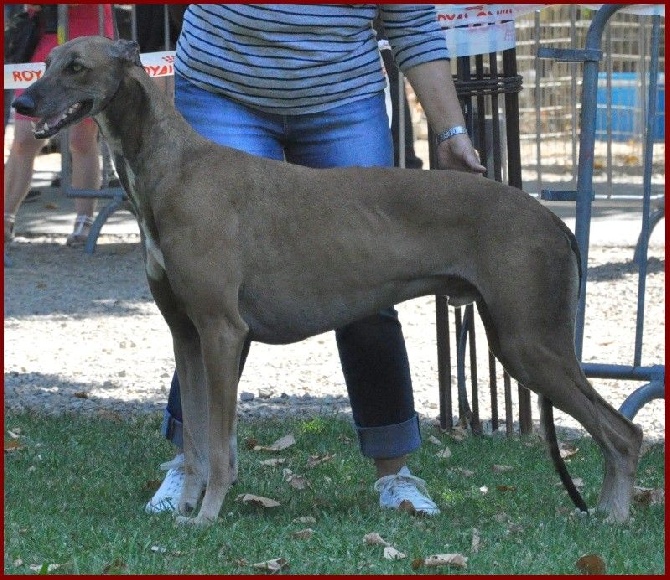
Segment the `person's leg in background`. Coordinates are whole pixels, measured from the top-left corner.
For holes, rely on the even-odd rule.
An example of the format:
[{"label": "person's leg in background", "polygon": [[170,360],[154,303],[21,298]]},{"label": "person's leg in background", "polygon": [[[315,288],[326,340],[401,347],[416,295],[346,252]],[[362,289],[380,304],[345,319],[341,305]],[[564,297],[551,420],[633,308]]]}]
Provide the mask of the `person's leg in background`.
[{"label": "person's leg in background", "polygon": [[[101,173],[98,142],[97,143],[98,131],[97,125],[89,118],[71,128],[69,138],[69,146],[72,159],[72,171],[71,184],[73,189],[83,189],[96,190],[100,188],[101,182]],[[85,198],[75,198],[75,207],[76,217],[73,231],[67,238],[67,245],[73,247],[80,246],[85,243],[93,223],[93,215],[96,204],[96,199],[91,197]]]},{"label": "person's leg in background", "polygon": [[4,185],[4,238],[6,246],[13,238],[15,216],[21,204],[28,193],[31,183],[35,158],[45,142],[37,139],[33,136],[32,123],[28,118],[16,118],[14,126],[14,137],[8,158],[5,164]]},{"label": "person's leg in background", "polygon": [[[438,508],[428,496],[423,481],[411,475],[406,465],[407,455],[418,448],[421,443],[418,418],[414,406],[409,362],[401,326],[396,309],[390,308],[336,330],[336,339],[362,453],[373,460],[379,480],[374,486],[381,492],[380,505],[396,509],[403,500],[411,501],[416,510],[428,514],[440,513]],[[290,117],[286,157],[289,162],[319,168],[342,166],[393,166],[393,147],[383,94],[312,115]]]}]

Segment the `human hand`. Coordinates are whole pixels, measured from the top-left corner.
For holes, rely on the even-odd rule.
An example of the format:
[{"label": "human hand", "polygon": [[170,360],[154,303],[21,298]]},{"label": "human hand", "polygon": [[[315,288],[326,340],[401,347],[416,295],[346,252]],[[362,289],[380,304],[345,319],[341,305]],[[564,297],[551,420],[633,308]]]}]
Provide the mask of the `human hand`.
[{"label": "human hand", "polygon": [[473,173],[484,173],[487,168],[480,164],[479,156],[470,139],[467,134],[457,134],[441,142],[437,147],[437,156],[438,168],[458,170]]}]

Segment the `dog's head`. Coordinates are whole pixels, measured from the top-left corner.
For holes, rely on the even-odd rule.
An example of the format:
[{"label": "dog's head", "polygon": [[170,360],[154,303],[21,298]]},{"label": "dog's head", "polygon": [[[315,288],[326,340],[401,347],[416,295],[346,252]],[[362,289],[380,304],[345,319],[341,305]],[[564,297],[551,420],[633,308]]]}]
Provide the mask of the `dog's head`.
[{"label": "dog's head", "polygon": [[12,104],[16,111],[24,115],[37,118],[34,134],[37,139],[50,138],[61,130],[101,111],[116,94],[128,67],[142,66],[140,61],[139,45],[133,41],[122,40],[114,41],[98,35],[77,38],[53,49],[46,59],[46,70],[42,77],[26,89]]}]

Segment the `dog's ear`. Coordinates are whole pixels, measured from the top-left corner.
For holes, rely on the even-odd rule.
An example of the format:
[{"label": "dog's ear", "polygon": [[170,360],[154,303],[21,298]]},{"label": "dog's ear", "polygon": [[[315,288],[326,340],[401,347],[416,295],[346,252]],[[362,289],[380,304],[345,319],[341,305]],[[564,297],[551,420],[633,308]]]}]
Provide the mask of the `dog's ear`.
[{"label": "dog's ear", "polygon": [[140,58],[140,49],[139,45],[136,41],[120,39],[113,43],[111,48],[112,54],[115,58],[119,58],[137,66],[142,66]]}]

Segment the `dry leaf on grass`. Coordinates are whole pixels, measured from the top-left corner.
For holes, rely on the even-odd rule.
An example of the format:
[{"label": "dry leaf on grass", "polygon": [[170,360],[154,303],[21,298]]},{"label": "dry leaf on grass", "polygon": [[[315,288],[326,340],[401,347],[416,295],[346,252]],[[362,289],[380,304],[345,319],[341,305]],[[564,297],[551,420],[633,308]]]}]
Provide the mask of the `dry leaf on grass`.
[{"label": "dry leaf on grass", "polygon": [[576,566],[579,571],[584,574],[596,574],[601,575],[606,573],[606,566],[604,561],[598,554],[588,554],[579,558],[576,563]]},{"label": "dry leaf on grass", "polygon": [[241,494],[237,496],[237,500],[242,501],[242,503],[254,505],[266,508],[271,508],[280,506],[281,504],[275,500],[266,497],[258,496],[251,494]]},{"label": "dry leaf on grass", "polygon": [[437,457],[445,459],[449,459],[452,455],[452,453],[449,447],[445,447],[445,448],[437,452],[436,455]]},{"label": "dry leaf on grass", "polygon": [[497,485],[496,487],[497,491],[504,492],[516,491],[516,486],[508,485]]},{"label": "dry leaf on grass", "polygon": [[45,564],[32,564],[28,566],[30,570],[37,573],[41,575],[49,573],[58,569],[62,565],[58,564],[49,564],[43,563]]},{"label": "dry leaf on grass", "polygon": [[313,468],[318,465],[331,460],[337,455],[333,454],[325,454],[323,455],[311,455],[308,459],[306,465],[309,468]]},{"label": "dry leaf on grass", "polygon": [[368,545],[381,545],[387,547],[391,545],[385,540],[376,532],[371,533],[365,534],[363,538],[363,542]]},{"label": "dry leaf on grass", "polygon": [[310,528],[305,528],[305,529],[293,532],[291,535],[292,538],[297,539],[309,539],[313,536],[314,532],[314,530]]},{"label": "dry leaf on grass", "polygon": [[296,518],[295,518],[291,521],[294,523],[308,524],[312,524],[316,523],[316,518],[315,518],[311,516],[304,516]]},{"label": "dry leaf on grass", "polygon": [[303,490],[310,486],[310,484],[304,476],[299,475],[295,474],[290,470],[285,468],[283,471],[284,480],[289,483],[290,486],[297,490]]},{"label": "dry leaf on grass", "polygon": [[660,489],[647,488],[638,486],[634,486],[633,496],[633,500],[643,505],[647,505],[664,504],[664,489],[660,488]]},{"label": "dry leaf on grass", "polygon": [[559,452],[562,459],[567,459],[577,454],[579,448],[571,444],[567,443],[559,443]]},{"label": "dry leaf on grass", "polygon": [[514,468],[512,466],[504,465],[498,465],[494,464],[492,467],[493,472],[496,473],[503,473],[513,471]]},{"label": "dry leaf on grass", "polygon": [[453,469],[455,470],[454,471],[465,477],[471,477],[474,475],[474,471],[470,470],[461,467],[457,467]]},{"label": "dry leaf on grass", "polygon": [[472,529],[472,533],[471,552],[473,553],[477,553],[479,549],[481,543],[481,539],[478,530],[475,528]]},{"label": "dry leaf on grass", "polygon": [[254,564],[250,565],[256,569],[270,573],[276,573],[288,567],[288,562],[283,558],[277,558]]},{"label": "dry leaf on grass", "polygon": [[441,446],[442,444],[442,443],[436,436],[432,435],[429,436],[428,441],[438,446]]},{"label": "dry leaf on grass", "polygon": [[460,554],[438,554],[416,559],[412,562],[412,568],[416,570],[422,566],[431,567],[451,566],[461,568],[467,567],[467,558]]},{"label": "dry leaf on grass", "polygon": [[256,445],[253,449],[255,451],[281,451],[297,443],[293,434],[289,434],[277,440],[269,446]]},{"label": "dry leaf on grass", "polygon": [[268,459],[259,461],[259,464],[264,466],[275,467],[284,463],[285,463],[286,459],[284,458],[272,458]]},{"label": "dry leaf on grass", "polygon": [[402,553],[392,546],[384,546],[383,558],[390,560],[395,560],[407,558],[406,554]]},{"label": "dry leaf on grass", "polygon": [[11,440],[5,442],[4,450],[5,452],[6,453],[18,451],[24,448],[25,447],[21,444],[20,444],[18,440]]},{"label": "dry leaf on grass", "polygon": [[463,441],[466,437],[467,439],[468,434],[467,430],[464,429],[459,427],[457,427],[448,432],[449,436],[453,438],[456,441]]}]

